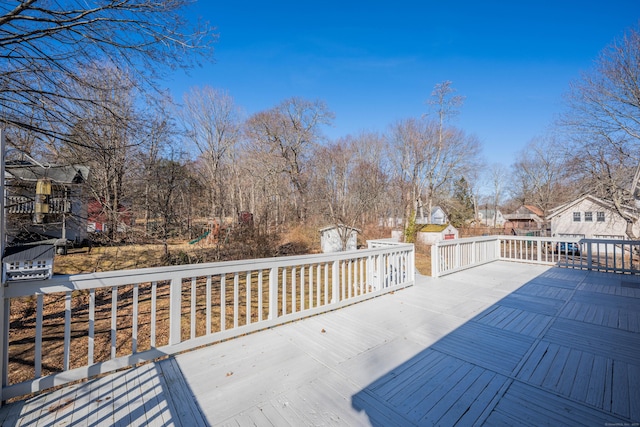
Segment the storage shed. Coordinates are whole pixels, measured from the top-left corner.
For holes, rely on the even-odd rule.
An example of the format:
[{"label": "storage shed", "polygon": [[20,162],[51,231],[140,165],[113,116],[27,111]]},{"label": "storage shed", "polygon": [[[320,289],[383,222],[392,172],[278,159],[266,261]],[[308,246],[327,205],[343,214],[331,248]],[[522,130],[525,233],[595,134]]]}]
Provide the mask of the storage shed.
[{"label": "storage shed", "polygon": [[360,230],[343,225],[337,226],[333,225],[320,229],[321,239],[321,249],[323,253],[339,252],[343,250],[342,240],[341,236],[346,236],[346,244],[344,250],[357,250],[357,236]]},{"label": "storage shed", "polygon": [[416,236],[416,241],[425,244],[433,244],[442,240],[457,239],[459,236],[458,230],[450,224],[428,224],[422,227],[421,227]]}]

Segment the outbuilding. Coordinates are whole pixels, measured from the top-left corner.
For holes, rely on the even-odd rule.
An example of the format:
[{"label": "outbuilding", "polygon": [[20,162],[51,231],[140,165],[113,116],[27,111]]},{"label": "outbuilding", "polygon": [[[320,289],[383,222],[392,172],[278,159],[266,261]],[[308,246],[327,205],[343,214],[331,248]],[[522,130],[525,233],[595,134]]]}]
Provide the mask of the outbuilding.
[{"label": "outbuilding", "polygon": [[357,250],[357,235],[361,231],[355,228],[343,225],[334,225],[332,226],[328,226],[320,229],[321,239],[321,249],[323,253],[328,253],[353,250]]},{"label": "outbuilding", "polygon": [[447,240],[456,239],[460,236],[458,231],[452,224],[427,224],[420,228],[417,233],[416,240],[417,242],[425,244],[433,244],[442,240]]}]

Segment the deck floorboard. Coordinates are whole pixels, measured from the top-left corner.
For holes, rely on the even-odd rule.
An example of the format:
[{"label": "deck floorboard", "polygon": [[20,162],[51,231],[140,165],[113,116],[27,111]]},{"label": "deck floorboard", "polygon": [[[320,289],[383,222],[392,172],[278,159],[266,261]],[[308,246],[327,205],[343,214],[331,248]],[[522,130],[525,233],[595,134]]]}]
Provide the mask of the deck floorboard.
[{"label": "deck floorboard", "polygon": [[288,425],[375,425],[458,425],[525,426],[538,425],[595,426],[640,423],[640,281],[638,277],[502,262],[496,262],[438,279],[418,276],[416,286],[338,310],[63,388],[0,408],[2,426],[102,425],[201,426]]}]

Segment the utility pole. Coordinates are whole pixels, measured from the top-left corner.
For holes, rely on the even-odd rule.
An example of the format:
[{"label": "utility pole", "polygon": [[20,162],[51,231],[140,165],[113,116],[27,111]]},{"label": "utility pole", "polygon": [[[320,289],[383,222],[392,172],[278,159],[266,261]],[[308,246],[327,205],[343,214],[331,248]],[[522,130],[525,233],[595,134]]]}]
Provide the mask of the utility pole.
[{"label": "utility pole", "polygon": [[5,335],[5,328],[9,326],[5,324],[5,316],[9,316],[7,312],[9,304],[5,302],[4,294],[5,290],[5,283],[4,264],[3,260],[5,248],[6,230],[6,221],[5,202],[6,198],[5,189],[5,135],[4,130],[0,128],[0,223],[0,406],[2,406],[3,399],[2,392],[2,387],[5,386],[5,362],[7,359],[5,350],[7,345],[7,338],[8,334]]},{"label": "utility pole", "polygon": [[4,272],[4,263],[1,261],[4,256],[6,241],[6,221],[5,202],[6,198],[5,189],[5,133],[4,129],[0,128],[0,216],[1,214],[0,223],[0,273],[1,281],[0,285],[4,287],[4,281],[5,277]]}]

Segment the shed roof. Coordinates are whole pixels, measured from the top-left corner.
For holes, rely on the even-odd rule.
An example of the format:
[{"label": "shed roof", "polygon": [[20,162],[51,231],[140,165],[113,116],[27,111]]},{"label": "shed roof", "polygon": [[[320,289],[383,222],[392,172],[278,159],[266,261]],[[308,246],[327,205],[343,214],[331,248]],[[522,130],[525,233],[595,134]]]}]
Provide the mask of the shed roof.
[{"label": "shed roof", "polygon": [[7,173],[16,178],[27,181],[36,181],[42,178],[49,178],[54,182],[60,184],[81,184],[87,180],[89,172],[89,167],[81,165],[67,165],[63,166],[55,165],[45,168],[35,165],[19,163],[21,164],[7,164],[5,167]]},{"label": "shed roof", "polygon": [[433,232],[438,233],[443,231],[450,225],[448,224],[427,224],[422,227],[421,227],[419,231],[422,232]]},{"label": "shed roof", "polygon": [[9,262],[33,260],[53,259],[55,254],[55,247],[51,244],[41,244],[39,245],[22,245],[9,247],[5,249],[5,254],[3,258],[3,262]]}]

